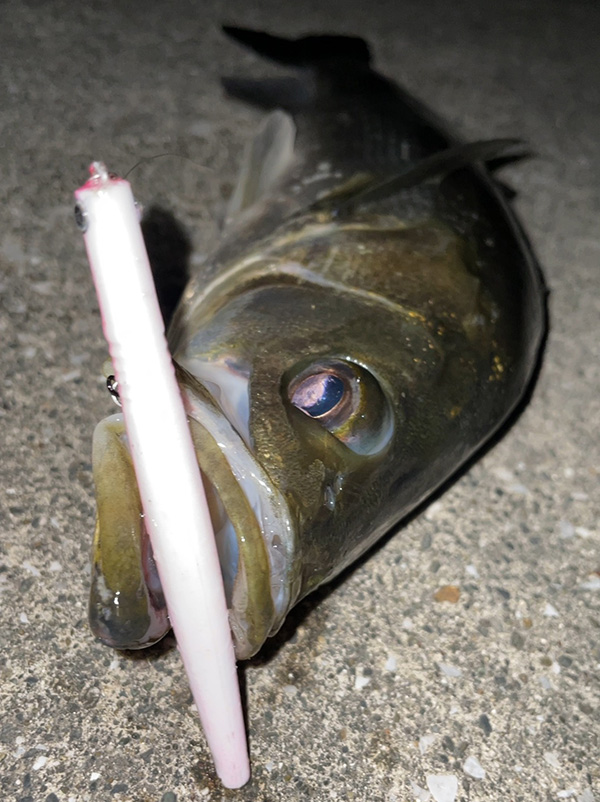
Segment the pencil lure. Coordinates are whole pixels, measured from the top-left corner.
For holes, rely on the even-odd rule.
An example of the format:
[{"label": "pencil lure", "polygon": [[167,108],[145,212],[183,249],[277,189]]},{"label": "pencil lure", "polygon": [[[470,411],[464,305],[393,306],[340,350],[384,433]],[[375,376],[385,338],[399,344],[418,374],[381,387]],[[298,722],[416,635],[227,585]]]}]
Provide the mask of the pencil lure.
[{"label": "pencil lure", "polygon": [[[267,79],[225,79],[228,93],[269,111],[261,130],[249,146],[229,208],[221,244],[196,271],[185,292],[169,330],[169,342],[214,528],[236,654],[241,660],[256,653],[298,600],[340,572],[457,471],[495,433],[521,400],[533,375],[545,332],[545,290],[537,265],[504,197],[483,163],[515,149],[510,139],[464,144],[453,138],[423,106],[372,68],[369,47],[359,38],[320,35],[291,40],[229,27],[228,35],[289,70]],[[95,433],[93,458],[98,510],[89,616],[95,635],[116,648],[140,648],[155,642],[169,629],[169,619],[145,528],[128,441],[120,414],[101,422]]]},{"label": "pencil lure", "polygon": [[[128,484],[127,490],[136,494],[140,517],[143,511],[145,547],[155,553],[161,592],[168,606],[169,620],[175,632],[195,702],[218,773],[226,787],[239,788],[248,781],[250,775],[244,723],[225,595],[211,518],[169,350],[136,208],[129,183],[111,174],[101,162],[91,164],[89,180],[76,191],[76,219],[83,235],[102,315],[103,329],[117,374],[124,416],[122,434],[130,461],[135,467],[134,485]],[[111,600],[118,616],[120,599],[118,592]],[[107,555],[114,562],[128,557],[126,553]],[[112,474],[111,481],[127,481],[129,476]],[[101,431],[110,438],[111,426]],[[121,535],[122,545],[127,546],[127,538]],[[102,474],[96,476],[100,490]]]}]

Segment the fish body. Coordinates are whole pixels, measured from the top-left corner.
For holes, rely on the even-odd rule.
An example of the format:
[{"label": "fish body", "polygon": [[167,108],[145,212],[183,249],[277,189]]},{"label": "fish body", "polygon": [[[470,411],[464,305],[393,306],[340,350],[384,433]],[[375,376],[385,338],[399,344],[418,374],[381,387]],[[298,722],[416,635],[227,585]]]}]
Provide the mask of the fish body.
[{"label": "fish body", "polygon": [[[190,280],[170,327],[169,340],[213,517],[237,657],[250,657],[280,625],[296,601],[339,573],[447,480],[486,443],[517,407],[532,380],[546,331],[545,289],[538,266],[503,193],[480,160],[501,154],[507,143],[462,145],[419,103],[372,68],[368,46],[359,38],[328,36],[287,40],[252,31],[226,29],[234,38],[293,70],[290,74],[262,80],[232,79],[223,82],[229,93],[270,111],[249,149],[229,206],[222,241]],[[154,642],[168,630],[168,617],[144,526],[122,418],[116,415],[99,425],[94,439],[94,469],[98,506],[90,611],[92,628],[104,641],[121,648],[138,648]]]}]

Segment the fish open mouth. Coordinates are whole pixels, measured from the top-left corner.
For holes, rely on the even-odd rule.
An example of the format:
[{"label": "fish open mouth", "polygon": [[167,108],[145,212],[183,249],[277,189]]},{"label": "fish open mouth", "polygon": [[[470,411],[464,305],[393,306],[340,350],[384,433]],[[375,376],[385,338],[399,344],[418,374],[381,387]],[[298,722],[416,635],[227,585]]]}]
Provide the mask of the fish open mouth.
[{"label": "fish open mouth", "polygon": [[[269,636],[278,630],[296,596],[293,566],[295,561],[294,532],[287,504],[238,433],[202,386],[181,386],[191,433],[206,493],[218,551],[236,656],[240,660],[252,656]],[[156,566],[146,528],[123,417],[118,413],[100,422],[94,435],[93,458],[98,513],[95,536],[89,613],[91,627],[97,637],[109,645],[123,649],[139,649],[157,642],[171,628],[159,578],[160,566]],[[203,615],[203,611],[190,610],[190,616]]]}]

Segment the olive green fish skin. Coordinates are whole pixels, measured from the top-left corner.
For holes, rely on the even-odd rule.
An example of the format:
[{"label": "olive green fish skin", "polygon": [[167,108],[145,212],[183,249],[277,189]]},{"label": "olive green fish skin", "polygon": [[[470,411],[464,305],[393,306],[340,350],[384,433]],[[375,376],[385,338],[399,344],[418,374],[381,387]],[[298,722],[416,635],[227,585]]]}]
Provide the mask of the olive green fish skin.
[{"label": "olive green fish skin", "polygon": [[[250,365],[250,428],[254,454],[286,498],[296,516],[301,596],[336,574],[453,473],[500,424],[523,392],[536,353],[520,339],[533,323],[526,305],[509,303],[510,291],[485,280],[485,265],[472,244],[438,220],[427,219],[406,226],[396,219],[367,216],[345,224],[321,215],[321,221],[303,220],[303,227],[262,248],[262,258],[223,285],[217,298],[207,298],[207,317],[186,350],[177,352],[180,360],[234,353],[240,364]],[[334,358],[346,359],[367,368],[380,382],[394,419],[394,437],[380,454],[361,457],[351,452],[317,422],[288,404],[285,393],[286,380],[308,363]],[[333,506],[329,495],[339,485]],[[376,419],[377,408],[365,412]]]},{"label": "olive green fish skin", "polygon": [[[378,200],[360,205],[360,188],[382,182],[457,143],[429,111],[371,68],[357,42],[334,37],[323,46],[314,38],[292,42],[252,32],[228,31],[272,58],[303,67],[296,75],[280,80],[225,82],[231,93],[267,108],[283,107],[293,120],[279,111],[272,117],[276,157],[271,177],[259,174],[235,209],[219,247],[199,268],[185,292],[168,334],[175,361],[202,383],[202,365],[227,364],[238,378],[247,381],[248,410],[246,423],[232,422],[288,511],[294,536],[287,555],[286,612],[297,600],[340,572],[451,476],[500,428],[521,400],[534,374],[545,332],[545,288],[536,262],[503,194],[481,164],[444,171]],[[294,404],[294,389],[315,369],[350,377],[355,406],[347,419],[329,428]],[[236,643],[238,657],[250,657],[282,623],[283,614],[264,616],[274,608],[266,583],[254,583],[252,635],[244,646]],[[193,398],[195,379],[182,377],[182,388]],[[259,562],[243,560],[246,575]]]}]

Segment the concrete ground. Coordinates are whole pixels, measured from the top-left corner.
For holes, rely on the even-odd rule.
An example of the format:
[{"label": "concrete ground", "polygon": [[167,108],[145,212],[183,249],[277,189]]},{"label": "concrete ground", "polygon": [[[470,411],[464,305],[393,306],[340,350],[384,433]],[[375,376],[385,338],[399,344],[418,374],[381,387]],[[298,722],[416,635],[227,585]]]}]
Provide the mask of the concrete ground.
[{"label": "concrete ground", "polygon": [[[598,2],[541,0],[344,3],[218,2],[71,3],[3,2],[0,30],[0,336],[2,344],[0,506],[0,785],[2,799],[24,802],[270,800],[499,801],[600,800],[599,692],[600,634],[599,476],[600,237]],[[165,204],[191,232],[196,258],[212,244],[243,145],[260,115],[223,97],[218,76],[265,68],[220,35],[218,25],[226,20],[289,34],[323,30],[358,33],[372,42],[378,66],[442,114],[468,139],[519,136],[531,143],[539,156],[505,170],[502,177],[518,191],[516,205],[551,286],[552,329],[539,382],[529,407],[502,441],[432,505],[335,587],[293,614],[282,638],[241,671],[247,702],[253,780],[241,792],[223,791],[214,773],[177,652],[170,642],[148,654],[119,655],[94,642],[86,624],[86,602],[94,505],[90,466],[91,432],[97,420],[113,410],[100,374],[106,351],[82,240],[72,220],[72,192],[83,180],[92,157],[123,174],[143,157],[166,152],[188,156],[141,164],[130,177],[141,202]],[[435,593],[446,584],[460,588],[458,601],[436,601]]]}]

